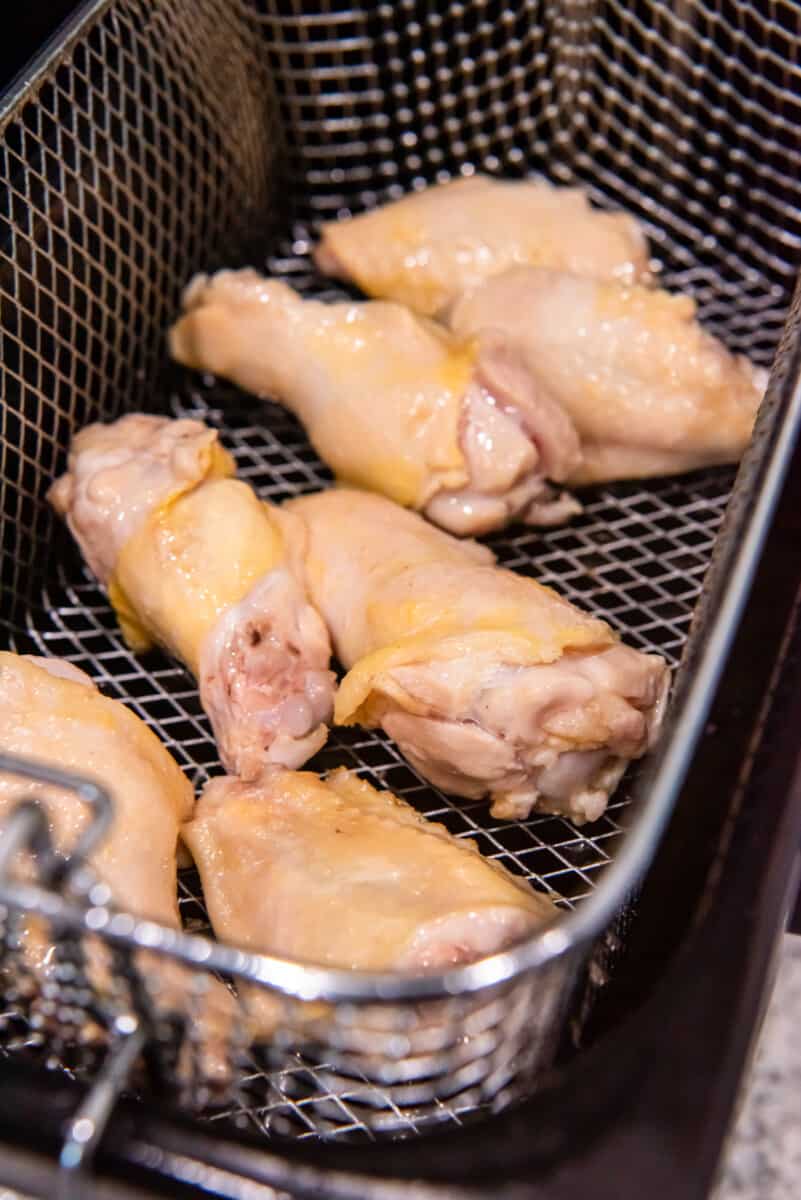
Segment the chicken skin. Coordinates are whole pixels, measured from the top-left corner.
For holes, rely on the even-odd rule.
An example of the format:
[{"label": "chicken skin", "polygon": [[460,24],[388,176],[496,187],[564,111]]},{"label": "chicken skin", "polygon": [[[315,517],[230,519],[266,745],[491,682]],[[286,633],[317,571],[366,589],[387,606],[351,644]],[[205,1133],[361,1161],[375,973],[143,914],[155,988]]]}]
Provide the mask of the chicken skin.
[{"label": "chicken skin", "polygon": [[573,485],[677,473],[713,464],[737,462],[747,444],[766,383],[766,373],[742,356],[735,356],[696,322],[693,299],[659,290],[594,281],[569,274],[519,267],[489,280],[456,304],[449,321],[461,337],[484,336],[501,327],[523,354],[534,377],[563,407],[581,437],[581,459],[568,478]]},{"label": "chicken skin", "polygon": [[257,776],[267,761],[298,767],[323,744],[332,705],[333,677],[328,669],[330,646],[323,623],[308,601],[303,580],[304,525],[290,514],[259,500],[249,486],[233,478],[234,463],[217,441],[216,433],[199,422],[132,414],[112,424],[88,426],[73,439],[67,471],[52,487],[48,496],[58,512],[64,515],[87,561],[108,592],[128,645],[140,653],[156,642],[177,655],[198,678],[202,704],[209,715],[225,767],[246,777]]},{"label": "chicken skin", "polygon": [[[86,674],[66,661],[0,652],[0,745],[8,754],[56,764],[65,770],[96,780],[109,791],[113,807],[111,824],[88,858],[95,875],[108,886],[115,908],[177,930],[181,926],[177,898],[177,862],[180,828],[192,815],[195,797],[187,779],[153,732],[125,705],[102,695]],[[217,979],[208,978],[204,990],[192,989],[189,971],[143,949],[135,954],[136,966],[147,987],[151,1003],[164,1012],[191,1014],[197,1049],[197,1068],[204,1080],[217,1088],[228,1084],[227,1047],[237,1014],[233,996]],[[52,844],[62,855],[71,852],[91,816],[87,804],[74,793],[0,774],[0,827],[23,795],[40,799],[45,806]],[[57,958],[51,929],[37,917],[25,916],[20,932],[24,961],[36,982],[35,994],[52,972]],[[105,947],[91,940],[85,944],[89,980],[101,997],[111,991],[114,969]],[[96,1040],[102,1031],[88,1016],[79,1032],[83,1040]],[[181,1074],[190,1070],[185,1046],[178,1066]]]},{"label": "chicken skin", "polygon": [[454,838],[443,826],[426,820],[406,803],[387,792],[380,792],[342,767],[321,781],[317,776],[269,768],[259,781],[247,783],[231,778],[214,778],[200,797],[193,819],[182,830],[197,864],[215,934],[234,945],[323,966],[377,971],[438,969],[470,961],[503,948],[557,915],[552,902],[480,854],[471,842]]},{"label": "chicken skin", "polygon": [[458,541],[381,497],[337,489],[291,500],[286,507],[305,520],[309,535],[307,569],[311,596],[327,622],[336,654],[348,671],[339,688],[335,708],[335,722],[384,728],[423,776],[448,792],[474,798],[490,793],[495,816],[524,818],[533,809],[569,815],[576,823],[598,818],[628,761],[645,753],[659,728],[669,675],[663,659],[623,646],[606,623],[583,613],[549,589],[497,566],[490,549],[475,543]]},{"label": "chicken skin", "polygon": [[599,279],[633,282],[649,279],[648,246],[638,223],[630,215],[593,210],[582,190],[529,181],[502,181],[481,175],[432,186],[353,218],[324,224],[315,259],[322,272],[354,282],[369,296],[395,300],[424,315],[441,315],[461,294],[513,266],[530,265],[569,271]]},{"label": "chicken skin", "polygon": [[[114,801],[113,821],[107,834],[92,853],[91,862],[99,877],[110,886],[116,905],[129,912],[178,928],[176,860],[180,824],[191,817],[194,797],[188,780],[150,729],[124,705],[99,693],[90,678],[69,663],[55,659],[26,657],[0,651],[0,744],[8,754],[52,762],[67,770],[96,779],[108,789]],[[74,846],[91,815],[86,803],[70,792],[21,782],[17,778],[0,776],[0,824],[22,795],[42,794],[45,798],[52,842],[64,854]]]},{"label": "chicken skin", "polygon": [[579,440],[563,408],[535,384],[520,355],[510,348],[502,332],[464,342],[394,303],[324,303],[303,300],[285,284],[246,270],[196,277],[184,295],[185,314],[170,331],[172,355],[186,365],[226,377],[258,395],[275,397],[300,419],[318,453],[340,479],[385,494],[398,503],[424,512],[431,520],[457,534],[481,534],[515,519],[546,525],[562,522],[580,507],[552,486],[577,469]]}]

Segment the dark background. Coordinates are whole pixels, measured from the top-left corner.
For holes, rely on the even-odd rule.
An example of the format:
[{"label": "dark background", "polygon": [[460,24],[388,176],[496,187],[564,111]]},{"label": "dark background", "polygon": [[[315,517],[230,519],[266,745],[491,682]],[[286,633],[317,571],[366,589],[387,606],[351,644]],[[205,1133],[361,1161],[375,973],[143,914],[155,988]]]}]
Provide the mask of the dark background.
[{"label": "dark background", "polygon": [[0,91],[4,90],[6,86],[25,65],[41,46],[78,5],[78,0],[25,0],[20,4],[14,4],[15,13],[5,24],[5,33],[0,46]]}]

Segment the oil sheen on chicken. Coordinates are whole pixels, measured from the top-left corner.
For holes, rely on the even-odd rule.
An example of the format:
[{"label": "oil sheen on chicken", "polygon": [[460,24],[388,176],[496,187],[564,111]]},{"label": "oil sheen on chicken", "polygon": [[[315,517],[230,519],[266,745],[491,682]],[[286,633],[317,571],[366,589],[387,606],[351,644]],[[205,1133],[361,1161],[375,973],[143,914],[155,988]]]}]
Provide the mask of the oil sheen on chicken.
[{"label": "oil sheen on chicken", "polygon": [[552,186],[546,182],[508,181],[478,176],[428,187],[355,218],[326,223],[314,258],[323,272],[354,282],[369,296],[399,301],[420,314],[441,315],[463,292],[515,265],[543,266],[597,278],[632,282],[649,279],[648,246],[638,223],[630,215],[593,210],[581,189]]},{"label": "oil sheen on chicken", "polygon": [[643,287],[604,283],[546,270],[519,267],[490,280],[456,304],[450,324],[463,337],[486,335],[501,327],[524,356],[533,377],[565,408],[581,438],[581,459],[568,478],[574,484],[677,473],[707,465],[737,461],[746,447],[766,383],[766,373],[741,356],[733,355],[697,322],[692,298]]},{"label": "oil sheen on chicken", "polygon": [[231,778],[216,778],[208,784],[183,832],[199,870],[210,917],[217,936],[237,946],[325,966],[378,971],[438,969],[470,961],[503,948],[554,917],[557,910],[549,900],[493,862],[483,858],[471,842],[454,838],[442,825],[427,821],[405,802],[340,768],[323,780],[312,774],[291,772],[269,768],[258,782],[245,783]]},{"label": "oil sheen on chicken", "polygon": [[91,425],[73,439],[67,471],[50,490],[50,502],[64,515],[86,559],[108,591],[128,644],[139,653],[157,642],[178,656],[198,678],[201,701],[210,718],[224,764],[247,778],[258,774],[268,760],[298,767],[323,744],[332,705],[333,677],[328,669],[330,646],[323,623],[307,600],[303,576],[305,526],[291,515],[259,500],[249,486],[233,478],[234,463],[217,441],[217,433],[198,422],[132,414],[110,425]]},{"label": "oil sheen on chicken", "polygon": [[663,659],[624,646],[605,622],[585,615],[550,589],[496,566],[491,550],[474,542],[458,541],[381,497],[337,489],[289,501],[288,507],[305,520],[309,533],[308,577],[312,598],[327,622],[336,654],[349,672],[341,683],[335,706],[336,723],[383,727],[423,776],[449,792],[470,798],[490,794],[495,816],[524,817],[533,809],[566,814],[579,823],[598,818],[628,761],[645,753],[659,728],[669,676]]},{"label": "oil sheen on chicken", "polygon": [[170,331],[171,353],[185,365],[224,376],[257,395],[276,398],[300,419],[318,453],[340,479],[382,493],[401,504],[423,511],[430,519],[457,534],[482,533],[517,519],[546,525],[563,521],[580,507],[554,485],[577,469],[579,440],[565,411],[534,380],[501,332],[463,342],[397,304],[305,301],[285,284],[244,269],[196,277],[184,295],[185,314]]}]

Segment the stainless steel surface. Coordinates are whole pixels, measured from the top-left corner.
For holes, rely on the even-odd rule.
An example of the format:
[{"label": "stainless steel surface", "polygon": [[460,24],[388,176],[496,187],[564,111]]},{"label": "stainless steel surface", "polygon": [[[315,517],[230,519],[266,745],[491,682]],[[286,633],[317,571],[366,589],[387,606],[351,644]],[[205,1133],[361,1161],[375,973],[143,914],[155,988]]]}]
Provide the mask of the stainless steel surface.
[{"label": "stainless steel surface", "polygon": [[106,1123],[120,1092],[126,1084],[136,1059],[142,1051],[145,1039],[135,1020],[129,1017],[119,1017],[115,1031],[116,1039],[89,1093],[67,1128],[59,1162],[60,1170],[58,1200],[82,1200],[86,1193],[87,1179],[91,1170],[93,1156],[102,1137]]},{"label": "stainless steel surface", "polygon": [[[139,661],[122,644],[111,609],[42,500],[73,431],[88,420],[143,406],[199,416],[220,428],[241,472],[265,496],[278,499],[324,485],[330,480],[290,416],[217,384],[163,369],[163,331],[192,270],[227,262],[264,262],[307,294],[338,294],[310,270],[308,251],[316,220],[359,208],[454,171],[541,172],[560,182],[583,182],[599,204],[628,206],[647,222],[666,285],[692,291],[710,328],[761,362],[769,363],[788,307],[801,233],[801,155],[796,144],[801,10],[791,4],[686,3],[442,4],[433,11],[409,2],[351,7],[335,0],[262,6],[219,0],[122,0],[93,4],[58,53],[32,72],[30,86],[4,108],[0,154],[0,336],[5,405],[0,416],[0,509],[5,519],[0,595],[13,649],[68,657],[155,728],[196,785],[221,768],[193,682],[181,667],[157,655]],[[718,571],[714,599],[696,625],[694,675],[685,677],[679,727],[685,740],[667,746],[645,802],[631,772],[602,820],[582,830],[555,816],[511,824],[491,820],[484,804],[456,802],[424,784],[381,733],[337,729],[312,768],[350,764],[557,897],[574,918],[518,950],[422,983],[354,976],[213,950],[166,930],[160,944],[172,955],[268,983],[284,996],[285,1028],[295,1025],[298,997],[339,999],[321,1045],[301,1053],[291,1036],[247,1057],[225,1117],[285,1135],[369,1136],[418,1133],[434,1121],[459,1122],[523,1093],[552,1053],[586,938],[599,934],[647,861],[703,716],[703,705],[769,514],[772,492],[763,470],[781,432],[768,412],[739,484],[720,561],[732,567],[735,587]],[[734,471],[718,469],[678,479],[594,489],[581,518],[560,531],[514,531],[491,539],[503,563],[536,576],[609,620],[634,644],[679,662],[730,492]],[[133,929],[101,908],[94,935],[117,945],[134,980],[139,969],[132,947],[153,941],[152,930]],[[47,1043],[50,1035],[11,1008],[7,1044]],[[207,930],[195,878],[180,880],[187,929]],[[160,1030],[155,1041],[175,1077],[175,1041],[193,1042],[187,1026]],[[48,906],[46,890],[15,884],[28,907]],[[619,870],[596,887],[620,847]],[[632,809],[643,813],[633,834],[625,832]],[[403,999],[416,991],[432,998],[416,1007]],[[73,902],[72,921],[86,929],[86,917]],[[798,340],[785,341],[784,370]]]},{"label": "stainless steel surface", "polygon": [[[89,808],[91,819],[82,832],[76,845],[71,848],[71,862],[77,866],[83,862],[105,835],[113,819],[111,800],[106,790],[96,782],[41,762],[36,762],[0,752],[0,773],[20,776],[33,783],[63,788],[76,794]],[[0,872],[4,866],[0,860]]]}]

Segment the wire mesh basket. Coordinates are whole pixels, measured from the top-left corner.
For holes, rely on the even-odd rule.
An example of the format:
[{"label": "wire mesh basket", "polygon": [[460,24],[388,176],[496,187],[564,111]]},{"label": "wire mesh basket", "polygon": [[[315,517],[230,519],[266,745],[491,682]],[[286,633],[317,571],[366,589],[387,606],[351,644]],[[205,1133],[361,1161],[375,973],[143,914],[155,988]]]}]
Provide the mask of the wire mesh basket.
[{"label": "wire mesh basket", "polygon": [[[0,430],[1,593],[10,649],[67,658],[154,728],[196,786],[222,768],[193,682],[181,666],[156,654],[142,662],[125,647],[109,605],[44,503],[45,490],[63,466],[70,435],[87,422],[142,408],[198,417],[219,428],[243,478],[269,499],[282,499],[331,482],[298,426],[283,410],[165,366],[164,334],[186,280],[198,269],[253,263],[281,275],[306,295],[342,295],[313,271],[308,253],[320,220],[357,211],[428,182],[478,170],[582,184],[600,206],[625,206],[646,224],[664,286],[691,292],[709,329],[758,362],[770,364],[788,311],[801,233],[801,154],[795,137],[801,111],[801,9],[779,0],[757,7],[735,0],[617,3],[613,0],[349,4],[341,0],[94,0],[7,100],[0,116],[0,368],[3,396]],[[409,1136],[441,1122],[460,1124],[528,1092],[564,1037],[593,938],[601,937],[646,863],[679,771],[666,749],[648,778],[631,771],[602,819],[580,830],[562,818],[542,815],[515,824],[493,820],[482,804],[459,804],[424,783],[379,731],[336,730],[311,769],[347,764],[556,897],[566,920],[516,949],[450,973],[416,980],[316,970],[211,944],[196,876],[180,877],[184,935],[116,914],[86,872],[55,870],[33,807],[23,805],[2,837],[3,1049],[94,1077],[110,1045],[134,1045],[136,1089],[172,1086],[179,1103],[280,1136]],[[734,471],[717,468],[685,477],[592,489],[581,517],[562,530],[505,532],[489,540],[503,563],[536,577],[609,620],[634,645],[680,662],[734,482]],[[19,921],[33,913],[50,923],[61,961],[46,990],[28,969]],[[769,404],[734,492],[738,512],[751,505],[773,420]],[[271,1038],[252,1037],[253,1012],[268,992],[282,1012]],[[219,985],[232,1005],[215,1029],[216,1061],[209,1062],[208,1002]],[[689,651],[674,703],[673,730],[680,728],[695,668]],[[33,881],[13,869],[21,845],[37,845],[41,874]],[[721,615],[708,603],[695,621],[691,647],[707,641]],[[182,976],[181,988],[158,987],[166,963]],[[737,533],[730,507],[724,539]],[[595,962],[589,990],[603,982]]]}]

